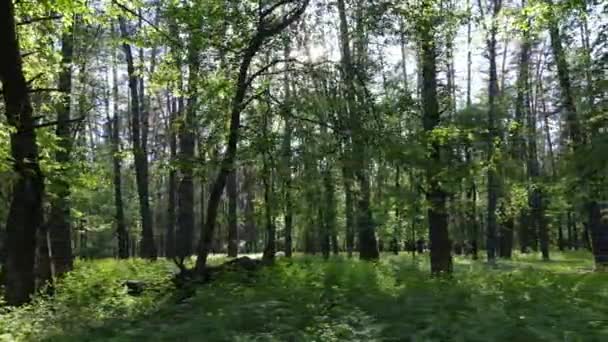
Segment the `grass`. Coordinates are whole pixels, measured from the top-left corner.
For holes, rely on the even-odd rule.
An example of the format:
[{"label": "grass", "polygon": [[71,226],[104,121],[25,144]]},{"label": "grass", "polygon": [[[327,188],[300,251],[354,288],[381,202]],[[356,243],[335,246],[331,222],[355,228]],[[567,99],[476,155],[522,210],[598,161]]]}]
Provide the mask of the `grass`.
[{"label": "grass", "polygon": [[[0,340],[101,341],[602,341],[608,340],[608,274],[593,273],[591,256],[585,253],[553,253],[551,262],[538,261],[536,255],[515,255],[512,261],[500,261],[497,269],[463,258],[456,258],[454,278],[450,279],[433,279],[428,276],[428,260],[421,256],[414,261],[409,255],[384,255],[381,262],[374,264],[339,258],[325,262],[321,258],[300,256],[293,260],[281,259],[275,266],[266,268],[252,277],[241,274],[225,274],[221,279],[197,289],[195,296],[177,304],[168,278],[171,265],[163,261],[150,263],[139,260],[121,262],[110,260],[77,263],[77,270],[59,286],[55,299],[41,298],[29,306],[0,314]],[[121,285],[123,279],[142,279],[153,285],[140,297],[129,296]]]}]

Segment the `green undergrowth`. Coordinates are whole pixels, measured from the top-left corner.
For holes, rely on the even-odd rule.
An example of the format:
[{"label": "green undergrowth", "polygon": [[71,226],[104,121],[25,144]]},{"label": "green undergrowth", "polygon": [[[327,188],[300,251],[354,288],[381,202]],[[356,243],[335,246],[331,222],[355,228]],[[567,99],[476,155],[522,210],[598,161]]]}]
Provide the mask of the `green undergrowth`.
[{"label": "green undergrowth", "polygon": [[[536,255],[515,255],[512,261],[500,261],[497,267],[490,267],[479,261],[457,257],[453,279],[433,279],[428,276],[428,260],[423,256],[413,260],[410,255],[384,256],[378,264],[340,258],[324,261],[320,258],[300,256],[291,260],[283,259],[253,275],[240,273],[225,274],[212,283],[199,287],[194,296],[177,303],[169,281],[171,264],[163,261],[152,263],[141,261],[98,261],[78,263],[76,269],[59,287],[53,300],[41,298],[28,307],[0,315],[0,332],[5,340],[100,341],[608,341],[608,274],[593,273],[590,255],[582,253],[553,254],[553,261],[541,263]],[[141,297],[130,297],[121,285],[122,279],[140,279],[153,284]]]}]

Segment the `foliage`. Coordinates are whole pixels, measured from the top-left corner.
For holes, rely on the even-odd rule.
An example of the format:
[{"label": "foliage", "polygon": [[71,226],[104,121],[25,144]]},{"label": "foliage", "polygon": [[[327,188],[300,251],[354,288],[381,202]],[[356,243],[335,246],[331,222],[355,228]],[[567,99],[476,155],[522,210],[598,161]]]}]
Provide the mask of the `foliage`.
[{"label": "foliage", "polygon": [[[78,260],[74,271],[67,274],[54,285],[52,296],[46,295],[44,287],[32,303],[18,308],[2,308],[0,312],[0,341],[29,341],[51,339],[55,336],[88,331],[93,328],[102,326],[106,320],[138,316],[151,311],[159,307],[165,300],[171,289],[172,263],[161,261],[154,263],[137,259],[122,261],[108,259],[92,261]],[[144,292],[138,297],[130,296],[124,283],[128,280],[138,280],[145,284]]]},{"label": "foliage", "polygon": [[[413,340],[436,341],[501,341],[522,339],[540,341],[572,340],[577,341],[599,341],[608,337],[605,322],[608,296],[607,275],[588,273],[591,266],[587,253],[555,254],[553,262],[543,263],[533,256],[516,255],[514,261],[502,263],[499,269],[489,269],[483,264],[462,258],[456,259],[456,272],[452,280],[429,278],[425,271],[428,260],[420,255],[414,263],[410,256],[384,257],[382,262],[374,264],[339,258],[325,262],[315,257],[298,257],[293,260],[282,260],[258,274],[229,273],[212,283],[198,288],[195,296],[178,304],[162,300],[160,293],[169,289],[166,263],[100,261],[79,263],[76,271],[58,286],[55,300],[41,298],[31,305],[0,316],[0,330],[4,339],[71,341],[187,340],[196,336],[207,341],[394,341]],[[129,297],[119,282],[131,278],[140,279],[153,286],[141,297]]]}]

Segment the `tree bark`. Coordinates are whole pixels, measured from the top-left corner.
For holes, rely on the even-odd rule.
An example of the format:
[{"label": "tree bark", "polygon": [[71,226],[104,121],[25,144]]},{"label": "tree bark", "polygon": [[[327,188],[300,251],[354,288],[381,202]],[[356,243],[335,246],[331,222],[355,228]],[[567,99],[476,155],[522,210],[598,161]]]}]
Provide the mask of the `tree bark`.
[{"label": "tree bark", "polygon": [[4,49],[0,56],[0,81],[2,81],[7,123],[16,130],[10,135],[11,155],[13,162],[13,170],[17,176],[13,185],[11,202],[6,227],[6,263],[5,300],[8,305],[21,305],[29,301],[35,289],[35,267],[36,235],[42,223],[43,217],[42,201],[44,194],[44,178],[39,165],[39,156],[34,125],[33,111],[23,70],[21,55],[15,24],[13,1],[0,1],[0,40]]}]

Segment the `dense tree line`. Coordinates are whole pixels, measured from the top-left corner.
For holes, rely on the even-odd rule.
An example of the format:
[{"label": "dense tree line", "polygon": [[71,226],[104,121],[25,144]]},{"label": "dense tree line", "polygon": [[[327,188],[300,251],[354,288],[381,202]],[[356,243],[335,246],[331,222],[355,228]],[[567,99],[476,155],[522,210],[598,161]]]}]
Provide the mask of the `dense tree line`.
[{"label": "dense tree line", "polygon": [[171,258],[184,270],[188,259],[196,254],[195,272],[205,272],[209,253],[261,253],[270,262],[280,250],[289,258],[293,252],[356,255],[365,260],[376,260],[382,252],[430,250],[431,272],[436,275],[452,273],[452,255],[486,250],[489,264],[511,256],[516,247],[523,253],[540,251],[543,260],[549,260],[551,248],[591,248],[598,270],[608,266],[608,226],[606,222],[606,189],[608,109],[608,5],[593,1],[507,0],[334,1],[319,0],[177,1],[142,0],[2,1],[0,5],[0,76],[2,97],[0,124],[0,262],[6,303],[18,305],[27,302],[36,289],[70,271],[75,257]]}]

